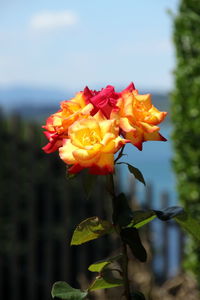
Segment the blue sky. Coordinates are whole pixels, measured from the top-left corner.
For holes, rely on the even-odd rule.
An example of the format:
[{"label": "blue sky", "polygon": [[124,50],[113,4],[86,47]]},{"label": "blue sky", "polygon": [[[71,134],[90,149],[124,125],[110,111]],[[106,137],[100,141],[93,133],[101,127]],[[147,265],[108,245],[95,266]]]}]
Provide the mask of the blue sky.
[{"label": "blue sky", "polygon": [[146,0],[114,0],[76,0],[72,1],[62,0],[37,0],[33,1],[23,0],[0,0],[0,86],[7,87],[14,85],[57,88],[67,90],[80,90],[86,85],[93,88],[109,84],[120,86],[126,86],[132,80],[138,88],[146,88],[160,90],[168,90],[172,88],[173,82],[172,71],[174,67],[174,52],[171,40],[172,32],[172,19],[167,13],[167,8],[176,11],[178,0],[156,0],[152,1]]}]

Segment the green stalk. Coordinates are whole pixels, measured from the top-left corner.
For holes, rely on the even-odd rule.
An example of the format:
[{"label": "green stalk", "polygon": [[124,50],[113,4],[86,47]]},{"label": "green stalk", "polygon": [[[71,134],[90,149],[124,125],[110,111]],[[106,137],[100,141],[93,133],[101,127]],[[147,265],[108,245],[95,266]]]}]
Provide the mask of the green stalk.
[{"label": "green stalk", "polygon": [[[117,227],[116,229],[116,231],[120,236],[120,241],[121,239],[123,257],[122,268],[122,276],[124,284],[124,294],[127,300],[131,300],[131,296],[130,287],[128,276],[128,261],[127,246],[123,241],[120,234],[120,229],[119,231]],[[116,196],[114,183],[113,174],[109,174],[109,191],[111,195],[112,199],[113,212],[115,209],[115,202]]]}]

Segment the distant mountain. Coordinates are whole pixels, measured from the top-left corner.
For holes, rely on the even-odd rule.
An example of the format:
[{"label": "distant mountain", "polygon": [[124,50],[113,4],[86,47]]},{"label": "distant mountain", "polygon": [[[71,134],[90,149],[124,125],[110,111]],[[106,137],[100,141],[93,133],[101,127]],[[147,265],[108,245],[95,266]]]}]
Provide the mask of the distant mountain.
[{"label": "distant mountain", "polygon": [[[73,92],[53,89],[47,89],[27,87],[0,88],[0,107],[8,113],[15,113],[21,115],[23,118],[35,120],[42,120],[59,109],[59,103],[63,100],[72,98],[74,94]],[[169,111],[169,98],[167,93],[159,93],[155,91],[151,92],[154,105],[159,109],[163,111]]]},{"label": "distant mountain", "polygon": [[20,87],[18,85],[17,87],[5,88],[1,88],[0,86],[0,106],[4,107],[6,109],[11,109],[20,107],[24,105],[29,106],[34,106],[49,105],[55,104],[60,101],[66,99],[68,99],[72,93],[68,91],[64,91],[55,89],[47,88]]}]

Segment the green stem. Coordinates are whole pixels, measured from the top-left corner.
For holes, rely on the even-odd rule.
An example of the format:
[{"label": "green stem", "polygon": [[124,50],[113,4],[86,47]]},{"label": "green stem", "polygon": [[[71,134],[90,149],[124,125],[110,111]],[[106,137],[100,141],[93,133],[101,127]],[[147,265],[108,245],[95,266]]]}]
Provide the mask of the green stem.
[{"label": "green stem", "polygon": [[[123,258],[122,267],[122,274],[124,285],[124,290],[125,288],[124,294],[127,300],[131,300],[130,285],[129,286],[128,271],[128,260],[127,249],[127,245],[125,244],[120,236],[122,247]],[[109,174],[109,191],[111,195],[112,199],[113,211],[115,210],[115,207],[116,203],[115,202],[116,196],[114,182],[113,174]],[[119,235],[119,232],[117,227],[116,231]]]},{"label": "green stem", "polygon": [[115,163],[123,156],[123,152],[125,145],[123,146],[122,147],[119,153],[117,158],[115,159],[114,163]]},{"label": "green stem", "polygon": [[123,275],[123,279],[125,292],[125,296],[127,300],[131,300],[130,286],[128,276],[128,259],[127,250],[127,246],[122,240],[122,246],[123,260],[122,267]]}]

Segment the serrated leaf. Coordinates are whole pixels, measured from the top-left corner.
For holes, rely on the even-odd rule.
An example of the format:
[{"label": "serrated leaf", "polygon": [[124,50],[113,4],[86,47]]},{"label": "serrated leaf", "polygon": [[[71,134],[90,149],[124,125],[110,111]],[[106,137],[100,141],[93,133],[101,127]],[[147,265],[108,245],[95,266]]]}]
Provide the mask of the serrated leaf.
[{"label": "serrated leaf", "polygon": [[146,251],[141,242],[138,231],[136,228],[124,228],[126,229],[122,229],[120,234],[123,241],[123,242],[129,246],[131,250],[133,255],[139,260],[144,263],[147,259],[147,255]]},{"label": "serrated leaf", "polygon": [[127,226],[131,221],[133,217],[133,214],[128,204],[128,202],[126,196],[122,193],[119,194],[119,195],[115,197],[114,201],[113,216],[113,222],[121,227]]},{"label": "serrated leaf", "polygon": [[88,269],[89,271],[94,272],[100,272],[106,267],[110,264],[114,262],[119,260],[122,256],[122,254],[116,256],[109,258],[108,258],[104,260],[99,261],[90,265]]},{"label": "serrated leaf", "polygon": [[123,280],[115,277],[112,270],[107,269],[102,271],[101,275],[97,276],[88,289],[88,291],[93,291],[99,289],[104,289],[116,287],[124,285],[123,284]]},{"label": "serrated leaf", "polygon": [[113,225],[109,222],[105,220],[101,220],[100,218],[96,217],[91,217],[81,222],[76,228],[73,234],[71,242],[71,245],[79,245],[84,243],[98,238],[106,234],[113,232]]},{"label": "serrated leaf", "polygon": [[68,283],[59,281],[61,282],[55,282],[52,288],[51,294],[53,298],[56,297],[61,299],[74,300],[80,300],[85,299],[85,298],[88,294],[88,292],[84,291],[79,290],[81,289],[75,289],[71,287]]}]

